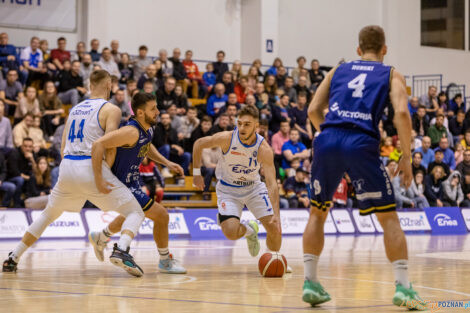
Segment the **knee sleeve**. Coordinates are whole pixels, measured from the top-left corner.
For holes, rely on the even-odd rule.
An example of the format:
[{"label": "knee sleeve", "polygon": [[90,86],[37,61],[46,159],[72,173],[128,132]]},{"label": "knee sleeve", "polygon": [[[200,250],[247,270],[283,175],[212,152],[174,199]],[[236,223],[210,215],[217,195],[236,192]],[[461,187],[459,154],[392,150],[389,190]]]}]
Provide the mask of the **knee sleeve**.
[{"label": "knee sleeve", "polygon": [[130,231],[135,235],[133,236],[137,235],[139,229],[145,217],[145,213],[141,210],[138,212],[133,212],[127,215],[127,216],[123,224],[121,229]]},{"label": "knee sleeve", "polygon": [[62,210],[52,207],[48,205],[45,210],[44,209],[39,217],[39,218],[30,225],[27,231],[28,232],[36,238],[39,239],[42,234],[49,224],[50,224],[56,220],[63,212]]}]

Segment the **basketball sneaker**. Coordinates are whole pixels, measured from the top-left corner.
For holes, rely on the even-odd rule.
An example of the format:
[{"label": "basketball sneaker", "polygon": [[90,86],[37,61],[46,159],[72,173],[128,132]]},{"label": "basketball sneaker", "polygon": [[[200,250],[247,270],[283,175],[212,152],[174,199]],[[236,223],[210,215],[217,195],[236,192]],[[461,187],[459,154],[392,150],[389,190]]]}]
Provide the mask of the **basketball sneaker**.
[{"label": "basketball sneaker", "polygon": [[9,256],[9,258],[3,262],[3,265],[2,272],[16,272],[17,270],[17,263],[13,260],[12,256],[11,258],[12,253],[11,251],[8,256]]},{"label": "basketball sneaker", "polygon": [[254,233],[248,236],[246,236],[248,247],[249,252],[252,257],[256,257],[259,253],[260,249],[260,245],[258,237],[258,233],[259,229],[258,224],[254,221],[249,221],[247,225],[244,226],[253,228]]},{"label": "basketball sneaker", "polygon": [[130,274],[137,277],[141,277],[144,273],[142,269],[136,264],[133,258],[129,253],[129,248],[125,251],[118,248],[117,243],[115,243],[114,246],[113,251],[110,257],[110,261],[115,265],[124,269]]},{"label": "basketball sneaker", "polygon": [[406,307],[410,310],[417,310],[421,311],[426,310],[427,306],[425,301],[421,299],[415,290],[414,291],[410,283],[410,288],[406,288],[402,285],[397,283],[396,286],[396,290],[392,301],[394,305],[402,307]]},{"label": "basketball sneaker", "polygon": [[110,240],[108,237],[106,241],[101,240],[100,237],[100,232],[90,232],[88,236],[89,242],[92,244],[96,258],[101,262],[105,261],[104,260],[104,250],[107,246],[107,244]]},{"label": "basketball sneaker", "polygon": [[331,298],[329,294],[325,291],[319,282],[313,282],[309,280],[305,280],[303,288],[303,292],[302,299],[303,301],[308,303],[312,306],[314,306],[331,300]]},{"label": "basketball sneaker", "polygon": [[172,254],[170,254],[168,259],[160,259],[160,261],[158,267],[160,272],[170,274],[186,274],[186,269],[182,266],[178,264],[178,261],[173,258]]}]

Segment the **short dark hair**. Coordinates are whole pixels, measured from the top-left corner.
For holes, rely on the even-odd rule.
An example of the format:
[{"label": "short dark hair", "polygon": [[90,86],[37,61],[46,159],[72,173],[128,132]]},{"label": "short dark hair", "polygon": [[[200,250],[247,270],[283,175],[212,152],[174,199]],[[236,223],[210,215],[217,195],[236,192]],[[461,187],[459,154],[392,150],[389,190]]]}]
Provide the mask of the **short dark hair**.
[{"label": "short dark hair", "polygon": [[26,141],[34,142],[33,139],[29,137],[25,137],[25,139],[24,137],[22,142],[24,143]]},{"label": "short dark hair", "polygon": [[239,113],[239,117],[241,117],[245,115],[252,116],[254,119],[259,120],[259,110],[253,105],[245,105],[240,111]]},{"label": "short dark hair", "polygon": [[462,98],[462,94],[461,93],[457,93],[454,97],[453,100],[454,98],[454,100],[458,98]]},{"label": "short dark hair", "polygon": [[223,50],[219,50],[219,52],[218,50],[216,55],[220,54],[220,53],[224,55],[225,57],[225,52]]},{"label": "short dark hair", "polygon": [[384,31],[381,26],[375,25],[369,25],[362,28],[359,34],[359,46],[362,52],[370,52],[379,53],[385,44],[385,35]]},{"label": "short dark hair", "polygon": [[188,111],[191,111],[189,110],[193,111],[197,111],[197,108],[193,106],[189,106],[191,107],[188,107]]},{"label": "short dark hair", "polygon": [[288,120],[284,117],[283,117],[280,122],[280,124],[285,123],[289,123],[290,124]]},{"label": "short dark hair", "polygon": [[300,134],[299,130],[295,128],[291,128],[289,132],[289,134],[293,132],[294,131],[298,132]]},{"label": "short dark hair", "polygon": [[66,41],[66,38],[64,37],[59,37],[57,40],[57,42],[62,41]]},{"label": "short dark hair", "polygon": [[141,45],[139,48],[139,52],[140,50],[144,50],[148,51],[148,49],[146,45]]},{"label": "short dark hair", "polygon": [[106,79],[111,79],[111,77],[109,73],[107,71],[100,69],[101,70],[96,70],[91,73],[90,78],[90,85],[97,85]]},{"label": "short dark hair", "polygon": [[150,93],[145,93],[141,92],[143,93],[138,93],[132,98],[131,105],[134,115],[136,114],[138,109],[142,109],[146,104],[147,102],[156,100],[155,96]]},{"label": "short dark hair", "polygon": [[128,85],[132,83],[136,83],[137,82],[133,79],[128,79],[126,83],[126,85]]},{"label": "short dark hair", "polygon": [[465,114],[465,112],[464,111],[460,109],[460,110],[457,111],[457,114]]},{"label": "short dark hair", "polygon": [[299,56],[296,60],[298,64],[299,61],[303,59],[305,62],[306,60],[307,59],[303,56]]},{"label": "short dark hair", "polygon": [[307,98],[307,93],[304,91],[300,91],[297,97],[303,97]]},{"label": "short dark hair", "polygon": [[201,124],[203,122],[208,122],[212,123],[212,118],[210,116],[206,115],[204,115],[201,120]]},{"label": "short dark hair", "polygon": [[421,156],[422,159],[423,155],[421,152],[417,151],[413,153],[413,157],[418,154]]},{"label": "short dark hair", "polygon": [[104,53],[105,51],[109,51],[111,50],[107,47],[105,47],[102,49],[102,53]]},{"label": "short dark hair", "polygon": [[226,105],[226,109],[228,109],[228,107],[233,106],[235,106],[238,111],[238,108],[236,104],[234,103],[227,103]]},{"label": "short dark hair", "polygon": [[266,119],[261,119],[260,121],[260,125],[267,126],[269,126],[269,121]]}]

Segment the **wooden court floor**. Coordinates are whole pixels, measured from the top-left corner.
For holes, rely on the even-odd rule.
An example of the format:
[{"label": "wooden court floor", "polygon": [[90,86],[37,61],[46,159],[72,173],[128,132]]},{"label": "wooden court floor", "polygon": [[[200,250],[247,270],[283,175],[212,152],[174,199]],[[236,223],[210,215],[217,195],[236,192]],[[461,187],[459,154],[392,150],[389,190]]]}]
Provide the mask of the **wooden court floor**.
[{"label": "wooden court floor", "polygon": [[[116,312],[120,313],[135,312],[351,312],[405,312],[406,310],[392,305],[391,300],[394,290],[392,269],[385,257],[381,236],[331,236],[326,239],[324,253],[320,260],[320,275],[322,283],[332,296],[332,301],[317,308],[311,308],[301,301],[301,289],[303,282],[303,267],[300,237],[285,237],[282,251],[295,272],[280,278],[260,278],[257,269],[257,260],[249,256],[244,239],[234,243],[225,240],[205,241],[173,240],[170,244],[171,251],[188,269],[188,275],[171,275],[157,273],[156,266],[158,259],[153,241],[140,241],[133,244],[134,256],[145,272],[144,278],[134,278],[107,262],[101,263],[96,260],[88,244],[83,241],[41,241],[25,254],[16,274],[0,274],[0,312],[17,313],[86,312],[101,313]],[[456,300],[470,302],[470,236],[444,236],[414,235],[408,237],[411,279],[415,288],[425,300],[433,301]],[[15,242],[0,242],[0,253],[3,259]],[[470,309],[441,309],[436,312],[470,312]]]}]

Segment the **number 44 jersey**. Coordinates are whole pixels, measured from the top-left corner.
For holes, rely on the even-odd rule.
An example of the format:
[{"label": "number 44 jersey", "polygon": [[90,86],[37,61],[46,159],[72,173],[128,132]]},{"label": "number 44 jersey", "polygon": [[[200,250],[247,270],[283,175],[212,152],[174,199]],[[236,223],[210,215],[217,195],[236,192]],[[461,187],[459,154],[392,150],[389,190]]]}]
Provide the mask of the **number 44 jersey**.
[{"label": "number 44 jersey", "polygon": [[378,125],[381,119],[385,109],[389,104],[390,80],[392,71],[392,67],[379,62],[359,60],[341,64],[336,70],[331,80],[329,96],[329,111],[325,117],[325,121],[321,126],[322,130],[329,127],[358,129],[380,140],[380,136]]},{"label": "number 44 jersey", "polygon": [[65,129],[66,135],[66,142],[64,150],[64,155],[81,156],[91,156],[92,143],[104,135],[104,131],[99,123],[99,113],[102,107],[107,101],[103,99],[89,99],[80,103],[71,109],[68,119],[69,129]]}]

